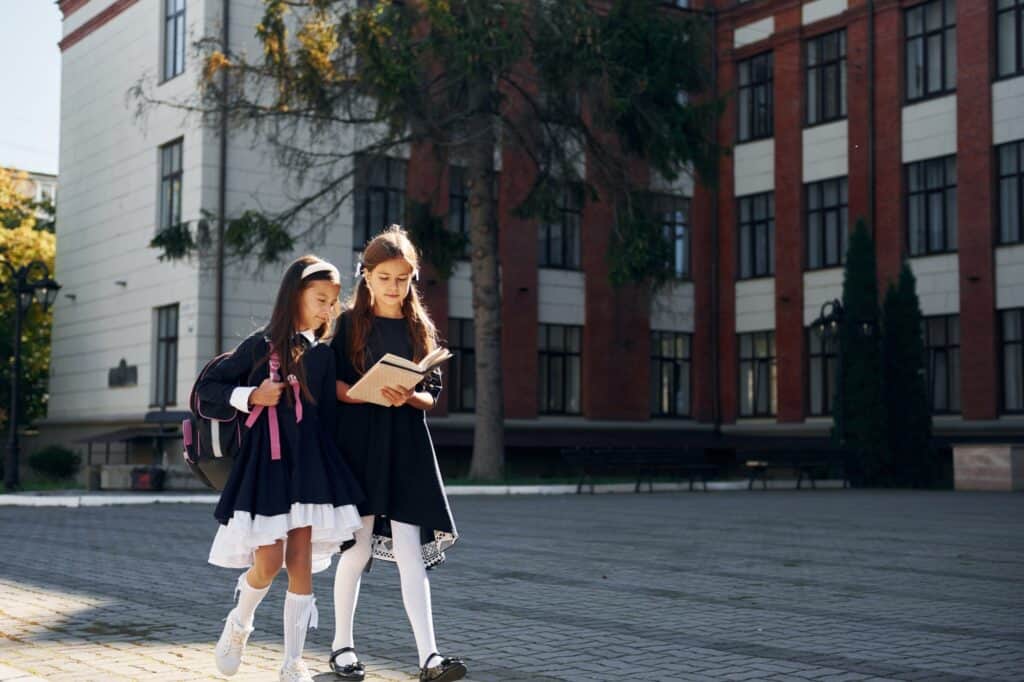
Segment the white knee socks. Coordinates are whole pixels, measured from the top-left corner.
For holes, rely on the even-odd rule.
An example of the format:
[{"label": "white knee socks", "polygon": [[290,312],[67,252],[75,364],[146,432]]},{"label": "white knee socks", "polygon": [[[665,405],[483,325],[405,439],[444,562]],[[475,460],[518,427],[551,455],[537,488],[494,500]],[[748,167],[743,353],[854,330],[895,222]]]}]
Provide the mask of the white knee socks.
[{"label": "white knee socks", "polygon": [[431,600],[429,580],[423,562],[420,541],[420,527],[391,520],[394,551],[400,573],[403,602],[414,633],[421,667],[425,664],[430,655],[437,651],[433,625]]},{"label": "white knee socks", "polygon": [[284,606],[284,661],[286,665],[292,660],[301,658],[306,637],[307,629],[318,627],[318,613],[313,595],[300,595],[287,591]]},{"label": "white knee socks", "polygon": [[261,589],[254,588],[248,583],[248,571],[240,576],[237,583],[235,593],[237,600],[237,604],[233,612],[235,619],[246,628],[252,628],[255,610],[269,591],[269,585]]},{"label": "white knee socks", "polygon": [[[363,527],[355,532],[355,545],[345,550],[341,555],[336,571],[334,586],[334,605],[336,629],[332,645],[332,651],[347,647],[354,647],[353,625],[355,609],[357,604],[362,574],[370,557],[374,516],[362,517]],[[357,662],[357,655],[351,651],[338,656],[336,660],[338,664],[343,666]]]}]

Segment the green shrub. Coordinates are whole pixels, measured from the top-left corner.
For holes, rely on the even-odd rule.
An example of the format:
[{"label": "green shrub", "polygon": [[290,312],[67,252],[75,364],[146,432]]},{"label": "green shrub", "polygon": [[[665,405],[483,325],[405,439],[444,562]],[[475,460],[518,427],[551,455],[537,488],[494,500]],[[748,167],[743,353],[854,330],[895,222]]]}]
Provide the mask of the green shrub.
[{"label": "green shrub", "polygon": [[31,455],[28,459],[29,465],[36,471],[45,476],[56,479],[67,479],[75,475],[79,469],[81,462],[80,456],[68,449],[61,446],[54,445],[43,449]]}]

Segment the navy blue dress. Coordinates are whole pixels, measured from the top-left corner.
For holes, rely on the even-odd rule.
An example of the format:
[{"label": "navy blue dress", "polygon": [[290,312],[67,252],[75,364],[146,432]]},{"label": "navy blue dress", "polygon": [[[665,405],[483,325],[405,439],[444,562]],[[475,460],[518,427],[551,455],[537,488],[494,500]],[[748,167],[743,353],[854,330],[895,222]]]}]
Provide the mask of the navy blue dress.
[{"label": "navy blue dress", "polygon": [[[336,413],[335,368],[334,355],[326,344],[314,344],[300,356],[311,400],[302,394],[302,421],[297,423],[295,409],[283,393],[277,408],[281,458],[272,460],[269,409],[265,408],[251,429],[244,429],[241,447],[214,513],[221,524],[211,550],[209,562],[225,567],[242,568],[250,566],[254,549],[287,537],[289,529],[312,526],[314,572],[325,569],[340,545],[350,540],[361,525],[357,505],[364,501],[362,490],[335,446],[333,435]],[[244,340],[230,356],[211,369],[196,388],[202,400],[230,404],[231,394],[237,386],[259,386],[269,375],[269,343],[260,331]]]},{"label": "navy blue dress", "polygon": [[[458,538],[427,424],[425,411],[411,406],[386,407],[370,403],[355,404],[339,403],[336,435],[338,448],[365,492],[365,499],[359,506],[360,515],[376,515],[373,546],[373,557],[394,561],[389,520],[420,526],[422,553],[425,565],[430,568],[444,561],[444,552]],[[405,319],[375,317],[367,348],[366,367],[370,367],[385,354],[390,353],[409,359],[413,359],[413,346]],[[339,317],[337,332],[331,343],[334,353],[338,379],[350,385],[358,381],[360,374],[351,361],[349,353],[351,313],[346,311]],[[431,392],[436,402],[442,390],[440,370],[435,370],[416,390]]]}]

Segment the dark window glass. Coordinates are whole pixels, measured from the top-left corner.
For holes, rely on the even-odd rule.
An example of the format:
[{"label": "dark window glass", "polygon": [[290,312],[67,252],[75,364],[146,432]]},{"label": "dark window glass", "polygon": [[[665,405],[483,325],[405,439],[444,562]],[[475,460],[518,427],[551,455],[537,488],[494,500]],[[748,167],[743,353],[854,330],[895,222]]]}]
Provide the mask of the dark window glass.
[{"label": "dark window glass", "polygon": [[739,401],[740,416],[774,416],[777,411],[777,381],[775,339],[774,331],[738,334],[739,348]]},{"label": "dark window glass", "polygon": [[1024,178],[1024,142],[1013,142],[996,147],[998,185],[997,189],[998,207],[999,243],[1005,244],[1018,243],[1024,241]]},{"label": "dark window glass", "polygon": [[957,251],[957,200],[956,157],[950,156],[912,163],[905,166],[907,189],[907,242],[910,255],[914,256]]},{"label": "dark window glass", "polygon": [[669,195],[656,195],[653,199],[653,206],[656,217],[662,225],[664,237],[671,247],[670,265],[674,277],[678,279],[688,279],[690,275],[690,229],[689,225],[690,205],[690,200],[684,197]]},{"label": "dark window glass", "polygon": [[960,413],[960,358],[959,315],[924,317],[924,337],[927,356],[927,382],[930,404],[933,413]]},{"label": "dark window glass", "polygon": [[908,102],[954,91],[956,83],[956,12],[954,0],[932,0],[907,10],[904,14],[906,81],[906,96]]},{"label": "dark window glass", "polygon": [[559,190],[558,203],[554,214],[549,221],[542,221],[538,228],[538,263],[540,267],[568,269],[580,269],[581,262],[582,191],[578,185],[566,184]]},{"label": "dark window glass", "polygon": [[690,415],[691,371],[691,334],[679,332],[651,331],[651,412],[653,416],[681,417]]},{"label": "dark window glass", "polygon": [[847,178],[838,178],[807,184],[805,190],[807,237],[807,263],[809,269],[814,269],[839,266],[845,262],[848,235]]},{"label": "dark window glass", "polygon": [[996,65],[998,77],[1007,77],[1024,73],[1024,47],[1021,42],[1024,37],[1024,0],[998,0],[996,18],[996,39],[997,49]]},{"label": "dark window glass", "polygon": [[774,203],[773,194],[769,193],[754,195],[738,198],[738,235],[739,279],[745,279],[769,276],[774,273]]},{"label": "dark window glass", "polygon": [[1002,358],[1001,358],[1003,381],[1003,410],[1007,412],[1024,412],[1024,308],[1001,311]]},{"label": "dark window glass", "polygon": [[539,412],[546,414],[579,414],[581,410],[581,343],[582,327],[564,325],[540,324],[538,335],[539,361]]},{"label": "dark window glass", "polygon": [[163,80],[168,80],[184,72],[186,31],[185,18],[185,0],[165,0],[164,25],[164,35]]},{"label": "dark window glass", "polygon": [[463,319],[449,318],[449,349],[453,355],[448,365],[449,412],[473,412],[475,408],[475,361],[474,324],[472,319]]},{"label": "dark window glass", "polygon": [[846,40],[845,29],[811,39],[805,43],[806,93],[806,124],[812,125],[845,118],[847,114],[846,99]]},{"label": "dark window glass", "polygon": [[159,147],[161,181],[160,186],[159,211],[159,231],[181,224],[182,186],[183,173],[182,166],[183,141],[180,139]]},{"label": "dark window glass", "polygon": [[156,324],[156,354],[154,366],[153,387],[153,406],[159,406],[174,405],[176,401],[178,352],[178,326],[179,308],[178,304],[155,308]]},{"label": "dark window glass", "polygon": [[404,222],[406,175],[406,160],[377,156],[360,156],[356,159],[354,203],[354,249],[360,252],[368,241],[391,224],[400,224]]},{"label": "dark window glass", "polygon": [[812,327],[807,329],[809,365],[808,369],[809,385],[809,411],[811,415],[819,416],[831,414],[836,386],[837,370],[837,357],[834,338],[822,336],[820,327]]},{"label": "dark window glass", "polygon": [[738,80],[737,105],[738,113],[738,142],[744,142],[773,136],[773,128],[772,53],[765,53],[737,63]]}]

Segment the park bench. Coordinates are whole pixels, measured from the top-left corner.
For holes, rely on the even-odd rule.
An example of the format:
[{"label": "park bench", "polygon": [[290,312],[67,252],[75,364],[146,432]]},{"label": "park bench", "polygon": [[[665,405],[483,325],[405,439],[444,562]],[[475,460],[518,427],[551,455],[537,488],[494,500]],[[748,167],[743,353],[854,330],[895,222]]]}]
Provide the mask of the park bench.
[{"label": "park bench", "polygon": [[767,489],[767,482],[769,471],[775,469],[785,469],[797,473],[796,489],[800,489],[805,478],[809,481],[811,489],[816,488],[815,481],[836,471],[843,480],[843,488],[849,486],[845,452],[835,449],[822,449],[820,450],[796,451],[791,450],[779,451],[757,451],[749,453],[739,453],[743,460],[748,473],[748,489],[752,489],[759,479],[762,484],[762,489]]},{"label": "park bench", "polygon": [[707,463],[702,451],[690,451],[686,449],[624,448],[564,448],[561,453],[564,461],[579,471],[580,475],[576,493],[581,493],[584,485],[589,485],[593,495],[595,477],[603,475],[628,475],[636,480],[634,491],[639,492],[646,481],[649,492],[653,492],[654,477],[662,476],[687,480],[691,491],[698,480],[703,484],[703,489],[707,491],[707,481],[717,473],[717,467]]}]

